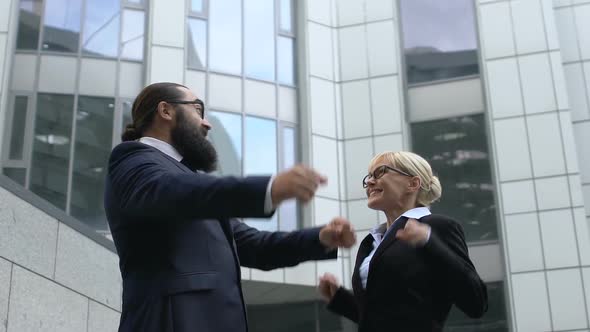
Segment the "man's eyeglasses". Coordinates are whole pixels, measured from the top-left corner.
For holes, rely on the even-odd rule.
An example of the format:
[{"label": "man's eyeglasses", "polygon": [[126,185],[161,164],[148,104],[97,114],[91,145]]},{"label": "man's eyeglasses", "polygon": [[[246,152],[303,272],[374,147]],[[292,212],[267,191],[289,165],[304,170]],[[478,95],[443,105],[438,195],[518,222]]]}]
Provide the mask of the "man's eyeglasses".
[{"label": "man's eyeglasses", "polygon": [[203,101],[197,98],[196,100],[190,101],[174,100],[166,101],[167,103],[174,104],[189,104],[195,105],[195,108],[202,120],[203,119],[204,119],[205,110]]},{"label": "man's eyeglasses", "polygon": [[392,167],[386,165],[382,165],[378,167],[377,167],[373,172],[366,175],[363,179],[363,188],[367,188],[368,186],[368,181],[372,179],[376,180],[380,178],[389,171],[393,171],[399,174],[410,177],[414,177],[408,173]]}]

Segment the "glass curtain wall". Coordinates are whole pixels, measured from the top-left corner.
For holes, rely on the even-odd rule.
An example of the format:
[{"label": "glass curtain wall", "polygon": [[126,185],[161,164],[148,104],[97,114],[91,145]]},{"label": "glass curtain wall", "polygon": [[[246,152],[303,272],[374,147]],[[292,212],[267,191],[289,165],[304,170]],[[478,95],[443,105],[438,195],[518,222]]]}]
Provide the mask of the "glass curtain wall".
[{"label": "glass curtain wall", "polygon": [[[295,90],[295,71],[294,48],[295,38],[293,0],[191,0],[187,23],[186,70],[206,75],[208,81],[212,75],[241,80],[241,111],[208,105],[207,116],[213,127],[209,136],[218,151],[220,161],[218,173],[224,175],[244,175],[273,174],[294,165],[297,158],[297,123],[279,119],[278,112],[260,114],[246,110],[245,99],[256,99],[260,97],[245,88],[246,85],[261,87],[279,99],[281,89]],[[247,223],[261,230],[292,230],[298,228],[298,206],[291,202],[283,205],[271,219],[246,219]],[[257,104],[272,110],[278,109],[280,103],[269,100],[257,100]]]},{"label": "glass curtain wall", "polygon": [[[103,207],[103,194],[108,156],[121,131],[119,127],[115,128],[115,117],[126,116],[125,102],[115,93],[110,96],[97,96],[80,94],[78,78],[72,90],[60,94],[39,89],[40,72],[34,71],[30,80],[34,82],[32,89],[13,89],[10,93],[10,99],[5,128],[5,143],[2,149],[3,166],[2,173],[102,234],[109,234]],[[48,54],[67,63],[78,63],[72,70],[79,71],[82,59],[94,58],[104,60],[119,69],[123,64],[142,63],[144,55],[145,7],[143,1],[109,0],[20,0],[19,5],[18,27],[15,58],[36,58],[37,64]],[[15,67],[12,73],[14,82],[24,69]],[[117,91],[116,82],[112,82],[112,91]],[[80,73],[72,73],[76,78]]]},{"label": "glass curtain wall", "polygon": [[[410,121],[411,142],[412,150],[427,159],[442,183],[442,198],[431,207],[433,213],[449,215],[461,223],[469,246],[498,243],[497,217],[488,141],[484,99],[479,73],[478,46],[474,6],[471,0],[440,2],[428,0],[399,0],[405,69],[407,117]],[[470,319],[454,307],[447,323],[445,331],[508,331],[502,281],[490,281],[488,285],[490,310],[481,320]]]}]

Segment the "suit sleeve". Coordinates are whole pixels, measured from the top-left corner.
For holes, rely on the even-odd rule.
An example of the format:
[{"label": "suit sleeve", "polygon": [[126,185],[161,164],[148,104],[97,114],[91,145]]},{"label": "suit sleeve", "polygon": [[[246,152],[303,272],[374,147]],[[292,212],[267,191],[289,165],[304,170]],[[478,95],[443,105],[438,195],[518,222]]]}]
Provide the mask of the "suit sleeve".
[{"label": "suit sleeve", "polygon": [[304,261],[334,259],[337,257],[337,249],[329,250],[319,242],[319,234],[320,228],[313,228],[290,232],[272,232],[260,231],[234,219],[230,221],[233,231],[240,263],[243,266],[265,270],[269,270],[277,268],[294,266]]},{"label": "suit sleeve", "polygon": [[485,284],[480,278],[474,266],[469,257],[467,247],[462,229],[460,225],[454,221],[436,220],[430,224],[431,228],[431,236],[424,248],[425,252],[429,255],[433,263],[448,283],[450,296],[454,299],[455,305],[470,317],[475,318],[481,317],[487,310],[487,289]]},{"label": "suit sleeve", "polygon": [[135,149],[114,161],[112,156],[109,164],[108,185],[112,192],[117,198],[121,209],[139,217],[156,218],[168,217],[172,216],[182,218],[220,218],[243,217],[269,217],[264,212],[264,204],[267,184],[271,177],[248,177],[244,178],[228,177],[217,177],[201,173],[189,173],[173,169],[159,162],[149,147]]},{"label": "suit sleeve", "polygon": [[351,291],[340,286],[332,299],[327,306],[328,310],[345,317],[358,324],[359,317],[358,316],[358,309],[354,295]]}]

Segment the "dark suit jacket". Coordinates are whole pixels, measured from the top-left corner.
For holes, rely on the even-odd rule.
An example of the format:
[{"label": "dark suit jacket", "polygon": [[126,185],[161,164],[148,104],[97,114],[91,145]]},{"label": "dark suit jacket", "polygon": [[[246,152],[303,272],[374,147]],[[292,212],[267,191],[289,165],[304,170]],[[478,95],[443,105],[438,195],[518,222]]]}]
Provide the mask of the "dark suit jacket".
[{"label": "dark suit jacket", "polygon": [[336,251],[327,252],[319,241],[319,229],[310,229],[288,233],[280,232],[260,232],[231,217],[265,217],[264,204],[269,177],[219,177],[193,172],[183,165],[153,147],[137,142],[126,142],[115,147],[110,157],[105,196],[105,209],[119,258],[123,284],[123,303],[119,331],[176,331],[217,331],[224,332],[247,331],[246,314],[241,286],[240,265],[266,270],[295,265],[305,260],[336,258]]},{"label": "dark suit jacket", "polygon": [[431,226],[431,234],[428,242],[423,248],[415,248],[395,238],[396,231],[404,227],[406,219],[398,220],[379,246],[370,263],[366,289],[363,289],[359,273],[359,266],[372,250],[373,237],[369,234],[360,244],[352,279],[353,293],[341,287],[328,305],[329,309],[358,323],[360,332],[410,332],[441,331],[452,304],[456,305],[470,317],[481,317],[487,309],[487,290],[470,260],[462,229],[458,223],[447,217],[439,215],[428,215],[419,220]]}]

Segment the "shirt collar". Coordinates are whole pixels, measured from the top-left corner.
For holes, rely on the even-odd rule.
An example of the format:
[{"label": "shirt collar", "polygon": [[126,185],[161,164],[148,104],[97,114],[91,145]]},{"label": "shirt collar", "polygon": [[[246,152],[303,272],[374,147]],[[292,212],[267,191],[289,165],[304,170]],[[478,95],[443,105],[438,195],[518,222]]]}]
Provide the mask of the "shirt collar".
[{"label": "shirt collar", "polygon": [[180,162],[183,157],[173,146],[168,143],[158,139],[151,137],[141,137],[138,141],[142,143],[151,146],[155,148],[174,159]]},{"label": "shirt collar", "polygon": [[[423,217],[431,214],[430,210],[426,207],[418,207],[409,210],[405,212],[399,217],[394,221],[394,223],[398,221],[402,216],[410,219],[419,219]],[[387,230],[387,223],[382,223],[371,230],[370,233],[375,237],[376,235],[383,236]]]}]

